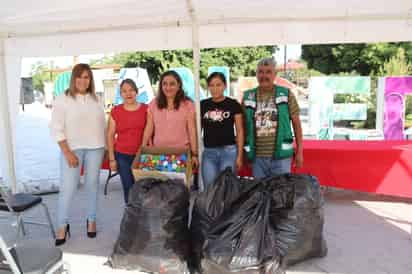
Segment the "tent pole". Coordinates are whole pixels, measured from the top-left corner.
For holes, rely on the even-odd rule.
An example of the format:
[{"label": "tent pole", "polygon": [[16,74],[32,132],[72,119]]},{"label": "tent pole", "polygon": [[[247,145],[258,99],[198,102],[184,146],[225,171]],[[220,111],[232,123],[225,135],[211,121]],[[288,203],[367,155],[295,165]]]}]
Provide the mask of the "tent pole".
[{"label": "tent pole", "polygon": [[[191,0],[186,0],[189,13],[191,17],[192,23],[192,39],[193,61],[193,68],[195,84],[195,97],[196,119],[197,137],[198,143],[199,157],[198,159],[200,164],[201,158],[203,150],[201,134],[200,101],[200,56],[199,33],[199,29],[197,19],[194,8],[193,9],[193,4]],[[201,165],[199,165],[198,170],[198,176],[199,190],[203,192],[204,188],[201,173]]]},{"label": "tent pole", "polygon": [[[203,150],[201,134],[201,128],[200,93],[200,51],[198,39],[198,26],[194,24],[193,29],[193,66],[194,70],[195,88],[195,97],[196,117],[197,137],[198,141],[199,159],[199,163],[201,162]],[[201,173],[201,165],[199,165],[198,170],[198,179],[200,191],[204,190],[202,178]]]},{"label": "tent pole", "polygon": [[17,189],[17,183],[15,170],[14,151],[11,119],[9,103],[9,98],[7,89],[6,64],[5,43],[5,39],[0,38],[0,103],[0,116],[2,121],[0,121],[2,125],[3,130],[0,130],[3,134],[2,134],[1,138],[4,142],[3,146],[5,155],[5,172],[4,176],[6,181],[11,188],[14,194]]}]

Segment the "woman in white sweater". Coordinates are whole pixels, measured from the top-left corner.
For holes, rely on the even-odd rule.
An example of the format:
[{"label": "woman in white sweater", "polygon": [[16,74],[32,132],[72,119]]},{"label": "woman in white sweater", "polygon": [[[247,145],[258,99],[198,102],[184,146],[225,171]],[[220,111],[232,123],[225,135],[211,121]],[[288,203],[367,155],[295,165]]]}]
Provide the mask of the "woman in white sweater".
[{"label": "woman in white sweater", "polygon": [[57,97],[54,101],[50,126],[52,136],[58,144],[62,152],[61,163],[61,180],[58,204],[58,229],[56,237],[56,245],[64,244],[66,240],[66,236],[70,236],[70,228],[68,220],[69,211],[74,193],[80,180],[80,169],[84,165],[85,182],[88,198],[88,211],[86,221],[87,236],[91,238],[96,237],[96,222],[97,190],[99,179],[100,168],[104,154],[105,138],[105,121],[104,110],[95,93],[93,77],[90,67],[86,64],[77,64],[73,69],[69,89],[63,94]]}]

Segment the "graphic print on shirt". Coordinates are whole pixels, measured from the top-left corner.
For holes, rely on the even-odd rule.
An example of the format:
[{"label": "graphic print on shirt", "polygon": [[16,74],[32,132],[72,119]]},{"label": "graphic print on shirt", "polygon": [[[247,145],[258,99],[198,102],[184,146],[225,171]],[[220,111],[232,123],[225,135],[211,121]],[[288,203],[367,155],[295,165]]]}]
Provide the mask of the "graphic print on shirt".
[{"label": "graphic print on shirt", "polygon": [[228,111],[224,111],[220,109],[215,108],[214,110],[210,110],[205,113],[203,117],[203,118],[209,122],[222,122],[226,119],[229,119],[230,117],[230,112]]},{"label": "graphic print on shirt", "polygon": [[270,136],[274,136],[276,133],[278,118],[277,108],[273,100],[266,101],[258,101],[257,104],[255,115],[256,133],[258,137]]}]

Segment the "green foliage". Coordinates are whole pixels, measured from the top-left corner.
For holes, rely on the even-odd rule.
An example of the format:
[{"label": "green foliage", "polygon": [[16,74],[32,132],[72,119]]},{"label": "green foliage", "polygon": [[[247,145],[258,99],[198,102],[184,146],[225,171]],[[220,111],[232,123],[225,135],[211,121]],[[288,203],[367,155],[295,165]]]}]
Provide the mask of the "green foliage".
[{"label": "green foliage", "polygon": [[[141,52],[125,53],[121,53],[110,58],[104,61],[107,63],[115,63],[119,64],[123,67],[140,67],[144,68],[148,71],[149,77],[152,83],[157,82],[159,79],[161,72],[168,66],[166,65],[171,63],[171,58],[170,54],[164,54],[160,51],[152,51],[148,52]],[[164,62],[161,61],[164,60]]]},{"label": "green foliage", "polygon": [[316,45],[306,45],[302,46],[302,57],[307,63],[309,68],[312,68],[326,74],[333,74],[343,72],[355,72],[358,74],[366,76],[378,71],[383,64],[393,56],[397,54],[398,48],[403,48],[405,52],[405,56],[406,60],[412,60],[412,43],[408,42],[399,42],[397,43],[379,43],[367,44],[363,43],[359,44],[338,44]]},{"label": "green foliage", "polygon": [[[206,49],[201,49],[201,62],[200,73],[201,85],[205,88],[208,69],[209,66],[226,66],[230,67],[230,71],[231,81],[235,80],[240,76],[254,76],[257,63],[259,59],[272,55],[273,46],[260,46],[258,47],[228,48]],[[122,53],[106,59],[102,62],[107,63],[117,63],[124,67],[141,67],[148,70],[149,77],[152,83],[157,83],[162,72],[173,67],[187,67],[193,70],[193,65],[192,50],[170,50],[168,51],[154,51],[144,52]]]},{"label": "green foliage", "polygon": [[32,73],[31,72],[32,76],[33,89],[36,90],[40,91],[44,93],[44,82],[47,81],[53,81],[53,75],[51,72],[47,71],[48,69],[48,65],[44,63],[40,62],[38,62],[33,65],[31,69]]},{"label": "green foliage", "polygon": [[[302,59],[306,61],[309,69],[316,69],[328,75],[352,76],[357,75],[371,76],[371,91],[370,95],[366,100],[368,106],[367,113],[367,120],[362,122],[350,122],[354,127],[371,129],[376,127],[376,103],[377,81],[377,76],[389,76],[412,75],[412,43],[408,42],[397,42],[399,43],[347,44],[309,45],[302,46]],[[359,102],[364,99],[356,95],[343,95],[335,95],[335,103],[346,102]],[[406,103],[406,114],[412,113],[412,96],[407,96]]]},{"label": "green foliage", "polygon": [[339,103],[347,103],[345,104],[352,103],[364,103],[368,100],[367,99],[368,96],[360,94],[336,94],[334,97],[334,103],[338,104]]},{"label": "green foliage", "polygon": [[408,75],[412,73],[412,64],[408,62],[408,61],[405,54],[405,50],[402,48],[398,48],[397,54],[393,56],[379,68],[379,75],[384,76],[397,76]]},{"label": "green foliage", "polygon": [[[405,109],[406,120],[412,120],[412,97],[411,95],[407,95],[409,96],[406,96],[406,100]],[[409,124],[411,124],[412,124],[412,121],[410,121]],[[411,125],[408,127],[412,126],[412,125]]]},{"label": "green foliage", "polygon": [[[378,73],[371,73],[371,93],[367,100],[368,107],[367,114],[367,120],[363,122],[362,127],[368,129],[375,128],[376,124],[376,100],[377,86],[378,76],[397,76],[408,75],[412,73],[412,65],[408,62],[405,51],[404,47],[399,47],[395,53],[385,62],[377,69]],[[412,113],[412,96],[406,96],[406,105],[405,114]],[[408,124],[408,120],[406,116],[406,124]]]},{"label": "green foliage", "polygon": [[405,123],[404,127],[407,128],[408,128],[412,127],[412,117],[408,115],[405,119]]},{"label": "green foliage", "polygon": [[373,129],[376,128],[376,108],[377,100],[376,96],[377,92],[377,88],[378,78],[374,76],[371,76],[371,89],[370,94],[366,101],[367,101],[367,118],[365,122],[364,120],[363,128],[369,129]]},{"label": "green foliage", "polygon": [[306,69],[308,68],[301,70],[298,71],[304,73],[306,70],[307,72],[307,74],[311,77],[322,76],[326,75],[321,72],[317,70],[313,69]]}]

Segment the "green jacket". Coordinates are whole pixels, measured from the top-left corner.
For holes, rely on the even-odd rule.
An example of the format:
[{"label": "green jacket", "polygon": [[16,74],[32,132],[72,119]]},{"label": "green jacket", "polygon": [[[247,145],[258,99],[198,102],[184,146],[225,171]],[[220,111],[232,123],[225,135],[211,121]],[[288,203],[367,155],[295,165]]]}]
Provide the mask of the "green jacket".
[{"label": "green jacket", "polygon": [[[279,86],[275,86],[274,89],[276,105],[278,113],[278,120],[276,134],[275,150],[273,153],[273,159],[291,158],[294,152],[293,147],[293,138],[288,103],[289,93],[289,89]],[[256,146],[255,142],[256,138],[256,133],[255,112],[257,104],[256,99],[257,88],[256,88],[245,91],[243,98],[243,104],[245,113],[246,145],[246,150],[249,160],[254,161],[256,156]]]}]

